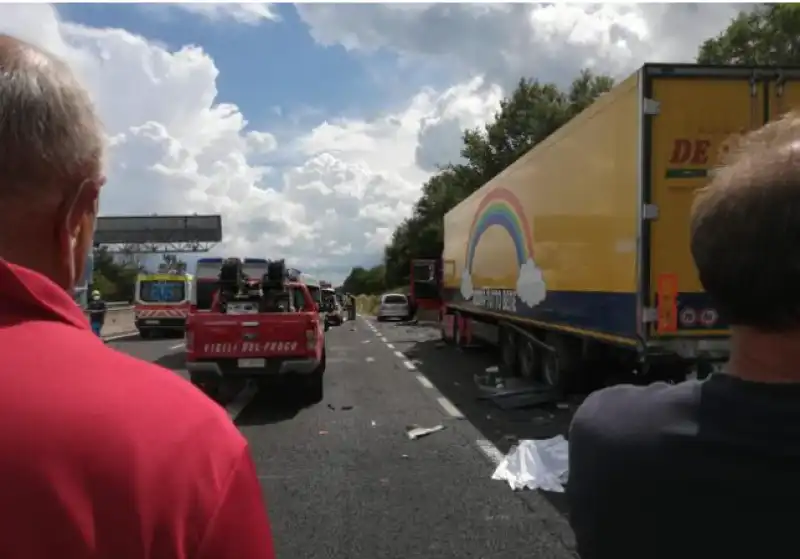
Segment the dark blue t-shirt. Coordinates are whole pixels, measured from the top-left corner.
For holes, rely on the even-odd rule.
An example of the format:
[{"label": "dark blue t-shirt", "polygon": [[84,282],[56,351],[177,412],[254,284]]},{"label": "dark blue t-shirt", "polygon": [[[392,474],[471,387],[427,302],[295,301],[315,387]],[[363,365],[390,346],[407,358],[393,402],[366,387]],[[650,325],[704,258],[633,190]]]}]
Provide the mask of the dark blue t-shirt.
[{"label": "dark blue t-shirt", "polygon": [[747,382],[726,374],[715,374],[703,381],[690,381],[675,385],[657,383],[645,387],[615,386],[592,394],[577,411],[570,430],[570,470],[567,490],[571,520],[582,559],[729,558],[733,557],[766,558],[794,555],[800,533],[800,384],[766,384]]}]

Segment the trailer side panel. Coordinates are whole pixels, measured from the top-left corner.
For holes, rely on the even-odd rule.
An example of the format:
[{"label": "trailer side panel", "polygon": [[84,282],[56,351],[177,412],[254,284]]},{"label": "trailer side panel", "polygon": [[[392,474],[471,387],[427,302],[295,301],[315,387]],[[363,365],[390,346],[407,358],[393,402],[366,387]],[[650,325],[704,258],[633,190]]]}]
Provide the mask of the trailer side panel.
[{"label": "trailer side panel", "polygon": [[450,307],[491,316],[515,318],[559,330],[628,342],[636,339],[638,195],[639,98],[639,74],[634,74],[445,215],[443,266],[444,293]]}]

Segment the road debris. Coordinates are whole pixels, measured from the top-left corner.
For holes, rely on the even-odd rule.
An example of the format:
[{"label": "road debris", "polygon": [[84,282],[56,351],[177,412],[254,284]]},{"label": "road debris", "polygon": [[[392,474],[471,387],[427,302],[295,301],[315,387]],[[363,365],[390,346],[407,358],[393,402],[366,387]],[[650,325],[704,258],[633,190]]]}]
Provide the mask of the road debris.
[{"label": "road debris", "polygon": [[410,440],[415,440],[445,429],[445,428],[442,424],[431,427],[422,427],[418,425],[411,425],[406,427],[407,434]]},{"label": "road debris", "polygon": [[502,410],[520,409],[554,403],[559,400],[560,394],[551,387],[525,379],[515,378],[503,379],[499,373],[499,367],[494,366],[486,369],[486,375],[475,375],[474,380],[481,393],[478,400],[488,400]]},{"label": "road debris", "polygon": [[484,374],[474,374],[474,381],[477,387],[482,391],[487,392],[485,391],[493,392],[505,388],[505,380],[500,374],[498,366],[491,366],[486,368]]},{"label": "road debris", "polygon": [[328,402],[327,406],[330,410],[334,410],[335,411],[339,410],[344,411],[348,411],[353,409],[353,405],[346,405],[337,407],[329,403]]},{"label": "road debris", "polygon": [[494,480],[502,480],[507,481],[512,490],[533,489],[563,493],[568,475],[568,444],[562,434],[549,439],[537,440],[521,440],[518,445],[513,447],[497,467],[491,477]]}]

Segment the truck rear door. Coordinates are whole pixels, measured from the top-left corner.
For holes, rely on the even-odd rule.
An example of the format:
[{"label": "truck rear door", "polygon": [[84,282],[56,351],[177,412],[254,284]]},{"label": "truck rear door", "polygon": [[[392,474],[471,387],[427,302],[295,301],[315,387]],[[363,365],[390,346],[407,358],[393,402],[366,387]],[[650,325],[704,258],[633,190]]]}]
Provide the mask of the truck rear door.
[{"label": "truck rear door", "polygon": [[800,109],[800,70],[796,69],[780,69],[775,72],[774,78],[768,83],[767,87],[769,102],[769,121],[778,119],[782,116],[791,111]]},{"label": "truck rear door", "polygon": [[705,186],[721,154],[733,144],[739,135],[763,125],[767,117],[766,78],[756,77],[747,69],[687,66],[670,68],[645,66],[644,97],[655,102],[645,102],[644,151],[644,226],[643,243],[644,280],[649,284],[649,306],[656,311],[648,333],[652,337],[677,336],[710,336],[727,335],[728,331],[700,284],[689,247],[689,218],[695,191]]}]

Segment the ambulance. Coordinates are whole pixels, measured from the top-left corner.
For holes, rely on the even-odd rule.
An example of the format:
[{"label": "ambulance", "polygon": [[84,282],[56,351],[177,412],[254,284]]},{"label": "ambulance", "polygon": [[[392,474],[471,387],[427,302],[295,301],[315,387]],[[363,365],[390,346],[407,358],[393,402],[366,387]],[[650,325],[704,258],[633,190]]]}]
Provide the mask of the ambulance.
[{"label": "ambulance", "polygon": [[190,302],[192,298],[193,278],[190,274],[180,273],[158,273],[154,274],[139,274],[136,281],[134,302],[135,324],[142,338],[148,338],[154,335],[170,331],[183,332],[189,311]]}]

